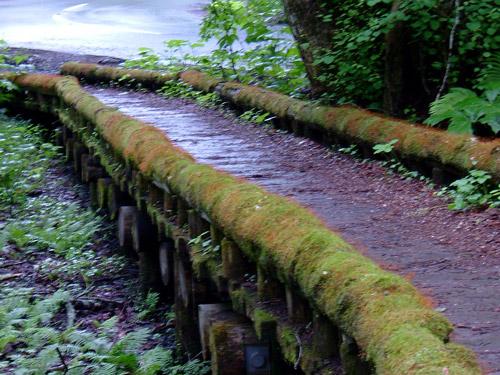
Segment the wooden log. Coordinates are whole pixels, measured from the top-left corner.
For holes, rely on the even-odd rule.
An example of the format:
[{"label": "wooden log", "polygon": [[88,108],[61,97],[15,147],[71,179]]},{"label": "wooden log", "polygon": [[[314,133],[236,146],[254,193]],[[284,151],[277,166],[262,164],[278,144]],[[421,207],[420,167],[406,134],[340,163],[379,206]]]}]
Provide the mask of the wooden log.
[{"label": "wooden log", "polygon": [[120,190],[119,186],[113,184],[108,187],[107,192],[107,200],[108,212],[112,220],[116,219],[118,215],[119,210],[121,206],[131,206],[135,205],[134,200],[126,193]]},{"label": "wooden log", "polygon": [[133,246],[134,250],[138,253],[146,252],[150,252],[158,247],[158,235],[156,227],[151,223],[151,221],[147,215],[140,211],[136,210],[133,216],[132,234],[133,242]]},{"label": "wooden log", "polygon": [[135,206],[123,206],[119,208],[118,223],[118,233],[119,245],[124,249],[128,251],[133,249],[133,244],[132,229],[134,221],[134,215],[137,210]]},{"label": "wooden log", "polygon": [[268,275],[259,267],[257,267],[258,297],[260,301],[265,301],[277,298],[285,298],[285,288],[283,284],[274,278]]},{"label": "wooden log", "polygon": [[107,207],[107,196],[108,192],[107,190],[113,183],[113,179],[111,178],[99,178],[97,181],[97,199],[98,207],[103,208]]},{"label": "wooden log", "polygon": [[74,144],[73,149],[73,156],[74,170],[77,172],[81,171],[82,161],[82,155],[87,154],[86,158],[87,156],[88,158],[88,151],[84,144],[78,141],[77,140]]},{"label": "wooden log", "polygon": [[67,138],[65,143],[65,147],[66,161],[69,162],[73,161],[73,154],[74,142],[75,142],[73,138]]},{"label": "wooden log", "polygon": [[174,278],[174,258],[175,244],[172,240],[162,242],[159,247],[159,263],[160,267],[162,284],[166,287],[172,287],[173,282]]}]

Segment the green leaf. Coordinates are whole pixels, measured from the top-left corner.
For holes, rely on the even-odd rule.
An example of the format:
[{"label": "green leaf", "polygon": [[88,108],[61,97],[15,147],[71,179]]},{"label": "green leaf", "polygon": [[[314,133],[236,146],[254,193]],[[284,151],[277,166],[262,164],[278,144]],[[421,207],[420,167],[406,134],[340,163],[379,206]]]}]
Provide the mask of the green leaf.
[{"label": "green leaf", "polygon": [[456,116],[450,120],[450,124],[447,130],[453,133],[458,134],[473,134],[472,124],[469,118],[465,117],[460,117]]},{"label": "green leaf", "polygon": [[481,23],[476,21],[477,22],[470,22],[466,23],[466,27],[472,32],[476,32],[480,29],[481,25]]}]

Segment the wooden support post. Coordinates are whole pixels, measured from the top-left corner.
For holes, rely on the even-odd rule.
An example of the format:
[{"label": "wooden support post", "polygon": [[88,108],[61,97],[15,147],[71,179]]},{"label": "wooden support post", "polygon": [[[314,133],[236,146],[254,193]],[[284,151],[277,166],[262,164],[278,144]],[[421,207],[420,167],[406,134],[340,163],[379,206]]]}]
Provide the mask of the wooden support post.
[{"label": "wooden support post", "polygon": [[65,144],[64,139],[63,133],[64,131],[64,126],[60,126],[55,129],[55,136],[56,134],[55,140],[55,144],[58,146],[62,146]]},{"label": "wooden support post", "polygon": [[73,161],[73,154],[74,142],[75,142],[73,138],[67,138],[65,144],[66,157],[66,161],[69,162]]},{"label": "wooden support post", "polygon": [[107,191],[109,187],[113,184],[113,179],[111,178],[99,178],[97,181],[97,197],[98,207],[102,208],[107,207],[107,196],[108,192]]},{"label": "wooden support post", "polygon": [[285,293],[284,292],[284,285],[277,280],[271,277],[264,272],[261,267],[257,267],[258,297],[260,301],[265,301],[277,298],[283,298]]},{"label": "wooden support post", "polygon": [[129,252],[133,249],[133,244],[132,229],[134,221],[134,215],[137,210],[135,206],[123,206],[119,208],[118,223],[118,235],[119,245],[123,248]]},{"label": "wooden support post", "polygon": [[286,298],[288,313],[288,321],[291,323],[296,323],[309,322],[311,319],[311,310],[307,301],[303,298],[298,295],[293,291],[289,288],[287,286],[285,290],[286,294]]},{"label": "wooden support post", "polygon": [[133,246],[134,250],[138,253],[149,252],[157,248],[158,244],[157,243],[158,235],[156,227],[152,223],[147,215],[140,211],[136,210],[133,215],[132,235],[133,241]]},{"label": "wooden support post", "polygon": [[96,182],[100,178],[104,178],[108,176],[104,168],[101,166],[99,164],[94,157],[86,156],[85,153],[82,157],[82,163],[81,161],[82,168],[81,172],[82,176],[82,181],[87,182]]},{"label": "wooden support post", "polygon": [[67,125],[63,125],[62,130],[63,145],[64,144],[66,144],[67,140],[73,138],[72,132],[68,127]]},{"label": "wooden support post", "polygon": [[292,130],[294,135],[298,137],[303,137],[304,135],[304,125],[295,120],[293,120],[292,123]]},{"label": "wooden support post", "polygon": [[181,238],[176,240],[176,252],[174,252],[174,277],[175,281],[174,286],[174,295],[176,319],[176,338],[178,342],[182,343],[182,348],[188,355],[195,356],[199,354],[201,350],[199,331],[192,328],[198,326],[198,316],[193,299],[195,294],[194,291],[192,273],[190,269],[188,260],[185,257],[187,242]]},{"label": "wooden support post", "polygon": [[202,304],[198,305],[198,312],[199,328],[202,350],[203,360],[210,360],[210,345],[209,347],[210,328],[214,323],[223,322],[234,324],[248,324],[248,319],[242,315],[234,313],[231,304],[227,303],[219,303],[215,304]]},{"label": "wooden support post", "polygon": [[[84,144],[80,142],[75,142],[73,148],[73,156],[74,170],[77,172],[81,171],[82,163],[82,157],[85,162],[88,157],[88,151]],[[84,158],[83,155],[87,155]]]},{"label": "wooden support post", "polygon": [[174,278],[174,260],[175,244],[172,240],[168,240],[161,243],[159,247],[159,261],[161,272],[161,276],[162,284],[166,287],[172,287],[173,282]]},{"label": "wooden support post", "polygon": [[160,290],[161,282],[161,273],[160,266],[158,262],[158,254],[156,249],[146,252],[142,252],[138,253],[139,261],[139,270],[142,290],[145,294],[151,290]]},{"label": "wooden support post", "polygon": [[89,187],[90,198],[91,206],[94,207],[98,207],[98,202],[97,187],[97,183],[94,181],[88,183]]},{"label": "wooden support post", "polygon": [[340,346],[340,355],[342,366],[342,371],[343,375],[371,375],[375,373],[370,367],[367,361],[363,360],[360,349],[354,339],[351,338],[344,334],[342,334],[342,342]]},{"label": "wooden support post", "polygon": [[181,199],[177,199],[177,223],[179,227],[183,227],[186,224],[188,224],[188,211],[189,207],[185,201]]},{"label": "wooden support post", "polygon": [[258,340],[251,324],[232,324],[225,321],[219,321],[212,323],[209,332],[209,345],[212,361],[212,374],[217,375],[264,374],[270,374],[271,366],[271,362],[269,352],[269,347],[267,343],[263,343]]},{"label": "wooden support post", "polygon": [[150,201],[153,207],[158,208],[162,208],[164,204],[164,191],[159,188],[155,185],[150,183],[148,189],[149,193]]},{"label": "wooden support post", "polygon": [[126,193],[120,190],[118,186],[114,184],[108,185],[107,194],[107,201],[108,211],[111,219],[113,220],[117,218],[118,212],[121,206],[131,206],[135,205],[134,200]]},{"label": "wooden support post", "polygon": [[364,159],[372,159],[374,156],[374,152],[372,146],[368,145],[361,145],[362,154]]},{"label": "wooden support post", "polygon": [[335,359],[340,357],[339,349],[340,351],[340,335],[338,330],[331,322],[328,318],[316,312],[313,312],[313,349],[315,354],[318,358],[325,359],[334,357]]},{"label": "wooden support post", "polygon": [[212,247],[217,247],[215,246],[221,245],[222,240],[225,238],[224,233],[215,226],[214,225],[210,225],[210,231],[211,243]]},{"label": "wooden support post", "polygon": [[442,186],[444,183],[444,179],[445,181],[443,169],[438,167],[433,167],[432,170],[432,179],[433,183]]},{"label": "wooden support post", "polygon": [[229,240],[225,239],[221,241],[221,250],[223,266],[223,275],[226,279],[230,280],[234,280],[243,281],[246,271],[246,267],[247,263],[242,253],[237,244]]},{"label": "wooden support post", "polygon": [[166,214],[168,216],[176,215],[177,213],[177,205],[178,205],[177,201],[177,197],[166,192],[164,194],[163,203],[164,201],[163,207]]},{"label": "wooden support post", "polygon": [[188,212],[189,235],[190,238],[195,238],[199,236],[203,233],[210,231],[210,224],[199,215],[194,209],[190,209]]}]

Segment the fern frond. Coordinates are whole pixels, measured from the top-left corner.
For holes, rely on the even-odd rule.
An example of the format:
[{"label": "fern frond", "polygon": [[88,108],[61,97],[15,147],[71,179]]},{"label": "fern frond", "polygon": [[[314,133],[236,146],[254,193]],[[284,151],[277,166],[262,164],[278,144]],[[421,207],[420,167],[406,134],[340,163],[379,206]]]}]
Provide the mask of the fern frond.
[{"label": "fern frond", "polygon": [[489,58],[487,62],[486,61],[486,66],[483,70],[485,81],[500,81],[500,54],[496,54]]},{"label": "fern frond", "polygon": [[118,373],[117,369],[115,365],[111,363],[108,363],[100,365],[94,369],[92,373],[96,375],[113,375],[122,374],[123,372]]},{"label": "fern frond", "polygon": [[118,316],[115,316],[108,319],[99,325],[99,329],[100,331],[98,335],[100,337],[106,338],[110,338],[114,333],[114,328],[118,322],[119,318]]},{"label": "fern frond", "polygon": [[158,346],[150,350],[149,350],[142,355],[140,359],[140,366],[137,372],[137,375],[147,375],[154,374],[163,368],[167,368],[172,366],[174,362],[173,355],[171,350],[166,350]]},{"label": "fern frond", "polygon": [[33,347],[37,349],[49,343],[57,343],[59,340],[59,332],[51,327],[42,327],[38,328],[32,328],[26,329],[23,333],[24,338],[23,340],[28,346]]},{"label": "fern frond", "polygon": [[452,88],[449,93],[446,94],[436,101],[431,103],[429,111],[431,115],[440,115],[445,113],[449,111],[454,111],[459,103],[465,100],[472,98],[477,98],[477,94],[473,91],[468,89],[462,88]]},{"label": "fern frond", "polygon": [[119,340],[114,346],[117,347],[126,352],[136,351],[140,349],[144,344],[147,340],[150,334],[149,329],[143,328],[136,331],[128,333]]}]

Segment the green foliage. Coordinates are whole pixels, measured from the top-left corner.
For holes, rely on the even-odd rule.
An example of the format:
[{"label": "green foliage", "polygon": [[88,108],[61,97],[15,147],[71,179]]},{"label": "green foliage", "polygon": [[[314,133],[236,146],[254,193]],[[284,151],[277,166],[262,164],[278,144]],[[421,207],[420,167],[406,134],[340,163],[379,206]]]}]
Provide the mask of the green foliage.
[{"label": "green foliage", "polygon": [[270,121],[273,119],[268,112],[264,112],[260,110],[253,108],[247,111],[246,111],[240,115],[239,114],[239,119],[245,121],[251,122],[260,125]]},{"label": "green foliage", "polygon": [[[443,78],[448,60],[449,35],[456,18],[456,10],[453,5],[435,0],[416,1],[410,0],[399,1],[399,9],[391,12],[392,0],[349,0],[333,4],[323,3],[324,12],[321,16],[326,26],[335,30],[331,45],[328,50],[317,50],[314,64],[319,66],[322,73],[319,78],[326,84],[330,97],[339,102],[355,102],[361,105],[380,107],[383,98],[386,51],[385,46],[387,34],[394,26],[398,22],[405,26],[405,41],[409,54],[407,63],[415,64],[418,68],[420,79],[429,92],[436,92]],[[472,0],[462,1],[459,9],[460,20],[455,37],[455,46],[450,63],[452,68],[447,81],[449,86],[476,87],[480,82],[477,75],[488,59],[500,49],[498,22],[500,18],[500,9],[498,0]]]},{"label": "green foliage", "polygon": [[0,209],[26,200],[26,196],[37,189],[40,184],[42,171],[46,169],[56,154],[58,149],[49,143],[45,143],[39,135],[39,130],[28,122],[16,121],[8,118],[4,116],[0,116],[0,142],[2,146],[2,152],[0,155]]},{"label": "green foliage", "polygon": [[487,172],[480,170],[471,170],[467,176],[461,179],[457,180],[450,184],[451,190],[447,190],[452,199],[455,201],[449,205],[449,208],[454,209],[463,209],[469,206],[488,205],[491,207],[500,207],[500,185],[495,188],[494,184],[491,183],[492,176]]},{"label": "green foliage", "polygon": [[195,360],[182,365],[175,362],[173,353],[158,346],[148,350],[143,349],[150,336],[149,330],[143,328],[123,335],[117,327],[118,317],[114,317],[102,322],[93,322],[96,327],[95,333],[89,330],[80,330],[74,327],[63,327],[55,321],[55,316],[69,300],[70,293],[60,290],[44,299],[37,298],[33,300],[28,290],[17,290],[3,295],[0,310],[0,348],[3,360],[0,364],[0,368],[10,373],[29,375],[60,374],[114,374],[151,375],[160,373],[169,374],[207,374],[209,370],[205,363]]},{"label": "green foliage", "polygon": [[337,4],[333,7],[328,7],[324,4],[325,13],[321,15],[321,21],[325,23],[325,27],[332,27],[336,30],[331,42],[331,48],[324,50],[319,49],[314,51],[316,58],[313,64],[319,66],[322,73],[316,78],[324,83],[328,91],[327,97],[340,103],[347,102],[355,102],[380,107],[383,93],[384,51],[384,34],[388,28],[388,5],[382,1],[365,1],[349,0]]},{"label": "green foliage", "polygon": [[386,155],[386,160],[381,163],[391,171],[400,175],[404,178],[408,180],[413,179],[418,179],[421,181],[425,181],[430,182],[426,177],[422,175],[417,171],[411,170],[407,168],[397,156],[394,150],[394,146],[400,139],[394,139],[384,144],[378,144],[373,146],[374,154],[382,154]]},{"label": "green foliage", "polygon": [[385,153],[392,153],[394,148],[394,145],[400,140],[398,139],[394,139],[389,142],[385,144],[378,144],[373,146],[374,154]]},{"label": "green foliage", "polygon": [[151,290],[149,290],[146,296],[142,302],[138,304],[137,308],[139,311],[137,314],[137,319],[141,320],[145,319],[148,315],[152,314],[156,309],[159,301],[160,295],[160,294]]},{"label": "green foliage", "polygon": [[481,87],[483,91],[479,96],[475,91],[464,88],[453,88],[446,94],[438,100],[431,103],[429,111],[431,116],[424,122],[429,125],[435,126],[444,122],[448,123],[448,131],[460,134],[474,134],[478,125],[485,127],[496,135],[500,130],[500,54],[490,59],[487,66],[480,75]]},{"label": "green foliage", "polygon": [[218,257],[216,256],[220,256],[220,245],[212,246],[212,241],[208,231],[207,231],[200,234],[199,236],[192,239],[187,243],[191,245],[204,255]]},{"label": "green foliage", "polygon": [[[201,41],[193,43],[186,40],[172,40],[164,42],[166,49],[166,56],[162,56],[147,48],[141,48],[138,55],[124,64],[128,67],[139,67],[147,69],[165,69],[174,70],[183,69],[187,66],[193,66],[214,75],[247,83],[257,82],[264,86],[296,96],[300,95],[306,84],[305,70],[295,43],[292,39],[288,28],[272,26],[280,15],[282,6],[279,0],[268,1],[254,0],[246,4],[242,1],[214,0],[207,8],[208,12],[201,23],[200,34]],[[216,40],[217,48],[207,55],[199,55],[196,50],[212,39]],[[189,48],[191,52],[185,52]]]},{"label": "green foliage", "polygon": [[27,60],[28,56],[24,55],[20,55],[10,56],[9,53],[9,49],[5,40],[0,40],[0,69],[9,70],[19,65],[26,60]]},{"label": "green foliage", "polygon": [[216,93],[203,93],[202,91],[198,91],[188,84],[184,82],[176,80],[166,81],[163,87],[159,90],[157,92],[164,96],[168,98],[180,98],[191,99],[195,100],[197,104],[203,107],[208,108],[218,108],[223,105],[222,101]]},{"label": "green foliage", "polygon": [[[19,375],[72,374],[124,374],[135,375],[180,374],[205,374],[209,372],[208,364],[198,361],[192,361],[185,364],[177,363],[172,352],[158,346],[150,350],[151,334],[147,328],[124,333],[120,328],[117,316],[102,322],[94,321],[94,327],[85,328],[85,320],[78,321],[72,306],[73,298],[68,291],[61,289],[52,294],[41,293],[42,298],[35,289],[6,287],[0,288],[0,372]],[[21,253],[23,258],[38,256],[41,250],[47,254],[44,261],[33,266],[38,278],[56,279],[52,284],[62,288],[71,281],[71,290],[75,289],[74,281],[80,273],[85,280],[88,288],[80,295],[88,293],[91,276],[103,273],[112,274],[121,268],[120,260],[114,257],[104,259],[91,250],[95,240],[93,236],[101,225],[101,221],[91,211],[81,210],[76,204],[62,203],[53,198],[31,197],[25,192],[32,192],[32,182],[41,189],[46,189],[44,171],[50,166],[56,150],[44,145],[35,128],[24,122],[2,118],[0,146],[6,150],[5,154],[13,154],[18,151],[18,144],[24,144],[24,157],[32,159],[21,168],[13,168],[16,174],[14,179],[22,179],[25,174],[33,179],[18,187],[26,199],[13,203],[7,195],[0,196],[2,221],[1,246],[11,257]],[[144,311],[152,309],[158,300],[158,295],[150,293],[144,303]],[[30,170],[37,170],[35,179]],[[46,149],[37,152],[38,146]],[[7,159],[12,156],[1,155]],[[14,163],[21,162],[16,158]]]}]

